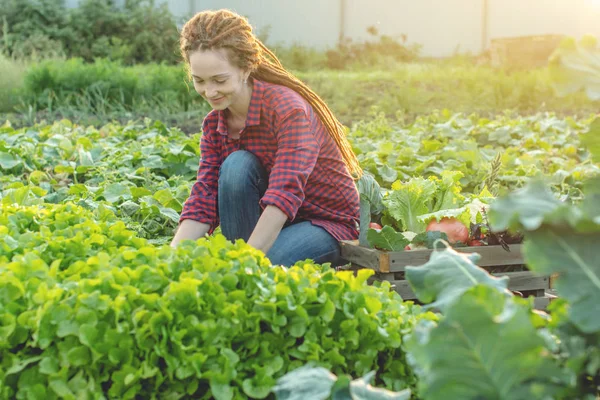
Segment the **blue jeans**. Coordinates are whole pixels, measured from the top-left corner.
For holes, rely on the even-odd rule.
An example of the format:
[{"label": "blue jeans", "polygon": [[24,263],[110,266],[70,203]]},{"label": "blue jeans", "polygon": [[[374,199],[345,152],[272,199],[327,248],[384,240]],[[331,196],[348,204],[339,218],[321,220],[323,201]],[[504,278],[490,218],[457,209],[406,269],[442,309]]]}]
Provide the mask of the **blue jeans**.
[{"label": "blue jeans", "polygon": [[[220,168],[218,186],[218,206],[222,233],[228,240],[233,241],[239,239],[248,240],[256,225],[262,212],[259,201],[267,190],[268,184],[268,174],[258,158],[250,152],[244,150],[240,150],[232,153],[225,159]],[[273,265],[279,265],[290,266],[301,260],[310,259],[319,264],[331,262],[333,267],[341,263],[340,254],[340,247],[338,241],[325,230],[318,226],[312,225],[310,221],[296,219],[291,223],[287,221],[273,245],[266,255]]]}]

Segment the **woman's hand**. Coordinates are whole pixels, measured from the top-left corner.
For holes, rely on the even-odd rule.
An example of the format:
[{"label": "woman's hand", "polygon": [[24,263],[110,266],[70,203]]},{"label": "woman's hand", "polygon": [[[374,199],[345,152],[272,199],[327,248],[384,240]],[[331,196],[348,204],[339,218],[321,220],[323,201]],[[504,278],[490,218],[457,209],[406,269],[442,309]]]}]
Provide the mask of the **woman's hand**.
[{"label": "woman's hand", "polygon": [[264,210],[258,221],[256,226],[247,243],[257,249],[260,250],[266,254],[272,246],[288,218],[286,214],[278,208],[269,204]]}]

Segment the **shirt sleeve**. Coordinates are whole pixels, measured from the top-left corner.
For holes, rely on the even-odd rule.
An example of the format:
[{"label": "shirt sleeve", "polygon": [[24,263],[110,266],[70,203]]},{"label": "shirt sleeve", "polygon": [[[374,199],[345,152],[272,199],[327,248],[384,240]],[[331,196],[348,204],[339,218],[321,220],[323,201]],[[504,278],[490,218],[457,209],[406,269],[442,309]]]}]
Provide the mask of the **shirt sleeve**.
[{"label": "shirt sleeve", "polygon": [[275,206],[285,213],[290,221],[293,221],[305,197],[304,191],[306,183],[314,168],[318,158],[320,146],[310,128],[310,121],[303,109],[294,109],[276,125],[277,145],[277,150],[274,164],[269,177],[269,187],[260,201],[261,208],[271,205]]},{"label": "shirt sleeve", "polygon": [[217,202],[219,169],[221,164],[219,147],[212,134],[208,132],[206,120],[203,126],[203,134],[201,138],[200,145],[201,156],[196,181],[192,188],[191,193],[189,197],[184,204],[180,218],[180,222],[186,219],[190,219],[211,225],[209,233],[212,233],[219,223]]}]

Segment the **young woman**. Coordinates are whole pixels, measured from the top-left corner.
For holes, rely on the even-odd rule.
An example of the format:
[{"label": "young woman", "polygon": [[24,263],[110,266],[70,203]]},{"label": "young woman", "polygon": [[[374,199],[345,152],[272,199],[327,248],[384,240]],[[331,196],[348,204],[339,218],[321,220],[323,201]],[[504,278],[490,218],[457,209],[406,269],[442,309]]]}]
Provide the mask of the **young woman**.
[{"label": "young woman", "polygon": [[196,91],[206,99],[213,109],[204,119],[200,145],[201,157],[197,179],[181,213],[179,226],[171,244],[174,248],[181,240],[198,238],[212,232],[220,222],[222,233],[230,240],[242,239],[252,246],[264,252],[273,264],[289,266],[300,260],[311,259],[318,263],[338,263],[340,254],[339,240],[358,239],[359,197],[354,181],[363,173],[345,135],[344,128],[321,99],[303,83],[286,71],[274,54],[255,37],[246,19],[227,10],[200,12],[185,24],[181,32],[180,47]]}]

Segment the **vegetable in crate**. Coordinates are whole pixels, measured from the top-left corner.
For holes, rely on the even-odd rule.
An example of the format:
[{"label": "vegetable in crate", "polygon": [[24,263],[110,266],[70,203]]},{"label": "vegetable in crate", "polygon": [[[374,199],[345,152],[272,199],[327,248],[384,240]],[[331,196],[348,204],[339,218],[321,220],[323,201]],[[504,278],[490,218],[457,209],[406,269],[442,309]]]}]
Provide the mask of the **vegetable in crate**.
[{"label": "vegetable in crate", "polygon": [[452,244],[461,243],[466,244],[469,240],[469,229],[461,222],[455,218],[443,218],[439,221],[433,220],[427,225],[426,232],[430,232],[437,231],[446,233],[449,243]]}]

